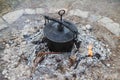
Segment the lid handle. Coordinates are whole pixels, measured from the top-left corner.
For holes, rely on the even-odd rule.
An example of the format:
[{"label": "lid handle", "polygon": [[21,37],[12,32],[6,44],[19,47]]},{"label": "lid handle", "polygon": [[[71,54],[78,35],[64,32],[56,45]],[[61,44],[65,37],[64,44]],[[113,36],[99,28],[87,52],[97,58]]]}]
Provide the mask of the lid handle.
[{"label": "lid handle", "polygon": [[62,21],[63,20],[62,17],[65,13],[65,10],[61,10],[57,13],[60,15],[60,20]]}]

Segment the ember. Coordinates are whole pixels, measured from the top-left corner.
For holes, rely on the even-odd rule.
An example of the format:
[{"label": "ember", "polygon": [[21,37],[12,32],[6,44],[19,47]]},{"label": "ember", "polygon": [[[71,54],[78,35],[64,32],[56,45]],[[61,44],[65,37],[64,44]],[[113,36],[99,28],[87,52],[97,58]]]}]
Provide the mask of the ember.
[{"label": "ember", "polygon": [[93,55],[93,51],[92,50],[93,46],[94,45],[90,44],[88,46],[88,56],[92,57]]}]

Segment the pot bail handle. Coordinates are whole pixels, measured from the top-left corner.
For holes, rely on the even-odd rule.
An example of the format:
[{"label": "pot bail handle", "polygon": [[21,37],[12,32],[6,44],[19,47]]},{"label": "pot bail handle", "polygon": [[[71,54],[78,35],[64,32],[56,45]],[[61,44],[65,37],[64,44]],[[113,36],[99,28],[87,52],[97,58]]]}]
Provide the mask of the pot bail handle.
[{"label": "pot bail handle", "polygon": [[57,13],[60,15],[60,20],[62,21],[63,20],[62,17],[65,13],[65,10],[61,10]]}]

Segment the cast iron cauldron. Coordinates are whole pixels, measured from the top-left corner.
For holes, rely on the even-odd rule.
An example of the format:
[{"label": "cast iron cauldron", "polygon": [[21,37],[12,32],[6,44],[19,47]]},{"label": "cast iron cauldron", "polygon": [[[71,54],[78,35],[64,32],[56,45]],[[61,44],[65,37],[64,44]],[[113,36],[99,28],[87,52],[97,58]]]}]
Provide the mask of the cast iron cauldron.
[{"label": "cast iron cauldron", "polygon": [[55,19],[48,16],[44,16],[45,20],[44,34],[47,40],[45,41],[47,41],[47,45],[50,51],[55,52],[70,52],[72,50],[73,46],[77,39],[78,30],[77,30],[76,26],[72,23],[66,20],[63,20],[62,17],[65,13],[65,10],[61,10],[57,13],[60,15],[60,21],[59,19]]}]

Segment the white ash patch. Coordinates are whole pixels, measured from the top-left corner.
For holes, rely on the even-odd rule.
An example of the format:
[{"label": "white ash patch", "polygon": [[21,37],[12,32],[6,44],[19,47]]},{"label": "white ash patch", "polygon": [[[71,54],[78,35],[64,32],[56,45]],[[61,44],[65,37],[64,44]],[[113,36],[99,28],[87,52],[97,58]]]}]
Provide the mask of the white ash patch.
[{"label": "white ash patch", "polygon": [[33,26],[29,24],[27,25],[25,25],[23,30],[22,31],[22,35],[29,35],[27,36],[31,35],[36,32],[37,29],[38,28]]},{"label": "white ash patch", "polygon": [[[49,52],[49,51],[46,46],[46,43],[42,43],[39,45],[35,45],[30,42],[38,40],[42,41],[43,36],[44,38],[43,30],[42,26],[37,26],[35,29],[34,25],[38,23],[34,22],[30,22],[32,21],[28,20],[24,22],[26,23],[26,24],[23,29],[14,33],[16,37],[14,40],[9,41],[9,42],[10,43],[6,44],[6,48],[4,51],[4,53],[3,60],[6,61],[6,66],[4,70],[3,71],[4,76],[10,80],[49,80],[47,79],[56,80],[62,80],[67,79],[69,80],[74,79],[79,80],[84,79],[88,79],[88,74],[92,74],[89,71],[89,67],[92,65],[100,65],[100,64],[104,66],[105,65],[101,64],[100,60],[104,60],[109,57],[110,53],[111,53],[110,50],[107,45],[99,41],[91,34],[92,28],[91,24],[90,26],[89,24],[84,26],[78,27],[78,30],[80,34],[78,36],[78,40],[82,42],[80,47],[78,51],[77,51],[75,47],[73,49],[71,53],[56,54],[52,54],[46,55],[43,61],[39,64],[38,64],[34,73],[30,73],[32,72],[33,61],[36,57],[36,53],[39,52]],[[93,55],[95,55],[97,53],[101,56],[99,60],[95,57],[87,57],[81,60],[76,69],[75,68],[74,70],[75,66],[76,61],[71,67],[70,59],[68,58],[72,57],[74,60],[74,57],[77,61],[80,58],[86,56],[84,55],[88,55],[88,46],[91,42],[93,45]],[[18,32],[20,33],[17,33]]]}]

